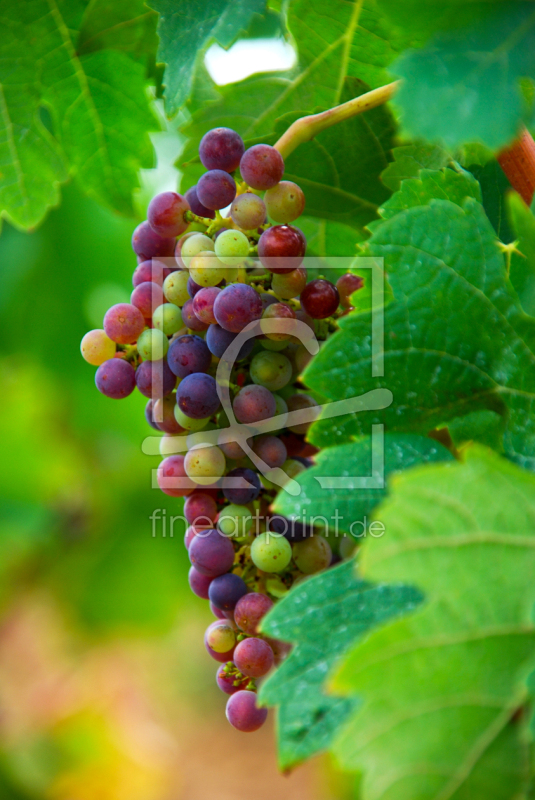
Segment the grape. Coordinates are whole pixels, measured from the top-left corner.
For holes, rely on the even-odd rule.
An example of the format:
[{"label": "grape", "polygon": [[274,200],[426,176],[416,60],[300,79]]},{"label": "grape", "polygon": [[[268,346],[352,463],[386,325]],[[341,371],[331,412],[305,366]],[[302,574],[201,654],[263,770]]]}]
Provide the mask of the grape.
[{"label": "grape", "polygon": [[176,434],[183,433],[183,429],[178,423],[174,414],[174,410],[176,401],[176,394],[174,393],[154,401],[153,410],[153,417],[160,430],[168,434]]},{"label": "grape", "polygon": [[232,442],[219,443],[220,448],[228,459],[239,460],[246,457],[245,453],[241,446],[236,442]]},{"label": "grape", "polygon": [[219,688],[228,695],[232,695],[245,688],[249,681],[247,677],[240,678],[234,674],[228,674],[226,665],[221,664],[216,673],[216,682]]},{"label": "grape", "polygon": [[167,360],[170,368],[173,373],[180,378],[184,378],[194,373],[207,373],[211,365],[211,356],[210,351],[205,341],[199,336],[192,334],[185,334],[172,341],[167,356]]},{"label": "grape", "polygon": [[155,233],[162,237],[177,237],[186,230],[188,223],[184,218],[185,212],[191,209],[186,199],[180,195],[172,191],[168,191],[159,194],[151,200],[148,207],[147,216],[148,222]]},{"label": "grape", "polygon": [[[207,629],[205,636],[206,645],[212,650],[219,654],[231,651],[236,646],[236,633],[231,623],[227,620],[218,620],[211,623]],[[211,581],[209,591],[209,597],[212,603],[211,592],[211,588],[215,581],[220,581],[227,577],[238,577],[231,574],[216,578]]]},{"label": "grape", "polygon": [[181,250],[181,258],[186,268],[189,268],[192,258],[201,252],[214,251],[214,243],[212,239],[204,234],[200,233],[196,233],[184,241]]},{"label": "grape", "polygon": [[313,535],[314,531],[313,526],[306,526],[295,520],[288,519],[279,515],[275,515],[269,519],[268,524],[269,530],[282,535],[290,541],[301,541],[307,537]]},{"label": "grape", "polygon": [[279,183],[284,173],[284,162],[282,157],[278,151],[272,146],[265,144],[257,144],[246,150],[241,159],[240,164],[240,172],[243,179],[251,188],[259,190],[267,190]]},{"label": "grape", "polygon": [[194,537],[189,549],[189,553],[190,561],[198,571],[213,578],[228,572],[232,567],[234,560],[234,549],[231,541],[215,529],[209,529]]},{"label": "grape", "polygon": [[[234,647],[230,650],[223,653],[219,653],[212,649],[208,644],[205,636],[205,646],[207,651],[212,658],[221,663],[228,663],[232,659],[234,651]],[[222,621],[224,620],[216,620],[216,622]]]},{"label": "grape", "polygon": [[256,694],[252,691],[240,690],[231,696],[227,702],[226,711],[226,715],[229,722],[236,729],[243,732],[253,732],[259,729],[265,723],[268,713],[267,709],[258,707]]},{"label": "grape", "polygon": [[304,345],[299,345],[293,355],[293,361],[297,375],[299,375],[305,370],[306,366],[311,362],[312,356]]},{"label": "grape", "polygon": [[227,479],[240,479],[243,486],[238,486],[234,487],[225,485],[231,481],[223,480],[223,493],[225,497],[230,503],[244,506],[253,501],[257,498],[260,492],[261,485],[257,473],[248,468],[238,467],[228,472]]},{"label": "grape", "polygon": [[98,390],[107,397],[114,399],[121,399],[126,397],[132,393],[135,387],[135,373],[133,367],[126,361],[119,359],[112,358],[99,366],[96,372],[95,381]]},{"label": "grape", "polygon": [[[315,400],[307,394],[302,393],[293,395],[287,401],[288,408],[290,412],[304,409],[315,408],[317,409],[317,413],[314,418],[319,417],[319,407]],[[313,421],[309,421],[290,425],[289,430],[295,433],[302,434],[306,433]]]},{"label": "grape", "polygon": [[256,592],[250,592],[239,600],[234,611],[234,619],[239,628],[249,635],[256,635],[259,631],[259,625],[263,617],[270,611],[273,606],[273,602],[267,595]]},{"label": "grape", "polygon": [[336,287],[339,293],[340,301],[340,305],[346,308],[351,308],[350,298],[353,293],[361,288],[364,284],[363,279],[359,276],[350,273],[346,273],[339,278],[336,283]]},{"label": "grape", "polygon": [[268,214],[275,222],[282,223],[294,222],[303,212],[305,207],[305,196],[301,188],[296,184],[290,181],[282,181],[275,186],[269,189],[264,196],[264,200]]},{"label": "grape", "polygon": [[103,325],[105,333],[111,340],[120,344],[128,344],[136,342],[143,330],[145,326],[143,315],[137,307],[128,303],[121,303],[113,306],[107,311],[104,317]]},{"label": "grape", "polygon": [[160,286],[162,286],[165,279],[172,271],[162,263],[155,260],[148,260],[140,263],[135,270],[132,277],[132,282],[134,288],[140,284],[146,282],[152,282],[156,283]]},{"label": "grape", "polygon": [[194,594],[203,599],[208,599],[208,591],[212,578],[201,573],[192,566],[189,571],[188,576],[188,580],[190,587]]},{"label": "grape", "polygon": [[281,353],[263,351],[256,354],[253,358],[250,365],[250,376],[254,383],[263,386],[271,391],[275,391],[280,389],[287,385],[290,381],[292,376],[292,366],[290,360]]},{"label": "grape", "polygon": [[249,677],[256,678],[266,675],[274,665],[274,657],[272,649],[263,639],[252,637],[239,642],[234,652],[234,662],[238,670]]},{"label": "grape", "polygon": [[195,484],[187,477],[184,467],[184,456],[177,454],[165,458],[160,464],[157,470],[157,481],[160,489],[166,494],[172,497],[183,497],[189,494],[195,488]]},{"label": "grape", "polygon": [[224,127],[219,127],[211,130],[206,133],[201,140],[199,147],[199,157],[204,167],[209,170],[222,170],[230,173],[235,171],[239,167],[241,158],[244,152],[245,147],[242,139],[234,130]]},{"label": "grape", "polygon": [[280,274],[274,273],[272,281],[272,289],[279,298],[284,299],[291,299],[299,296],[305,287],[307,280],[307,273],[305,268],[297,268],[290,272]]},{"label": "grape", "polygon": [[307,284],[300,296],[300,300],[302,307],[307,314],[314,319],[323,319],[332,315],[337,309],[340,302],[340,298],[338,290],[332,283],[324,279],[316,279]]},{"label": "grape", "polygon": [[272,295],[267,293],[263,293],[260,295],[262,304],[262,311],[264,312],[269,306],[278,302],[276,298]]},{"label": "grape", "polygon": [[260,345],[265,349],[271,352],[278,352],[287,349],[288,345],[288,340],[276,341],[266,338],[260,339]]},{"label": "grape", "polygon": [[152,399],[148,401],[145,407],[145,418],[149,425],[154,429],[159,431],[159,429],[153,418],[153,403]]},{"label": "grape", "polygon": [[187,285],[189,276],[186,271],[177,270],[173,272],[165,278],[163,285],[163,289],[165,297],[169,302],[181,307],[189,300],[189,294],[187,290]]},{"label": "grape", "polygon": [[276,406],[276,411],[275,416],[281,416],[282,418],[280,424],[279,430],[285,426],[288,412],[288,407],[286,401],[281,397],[277,394],[274,393],[273,396],[275,398]]},{"label": "grape", "polygon": [[145,282],[138,285],[133,291],[131,295],[131,303],[139,309],[145,319],[150,319],[157,307],[163,304],[165,300],[162,287],[155,283],[149,282]]},{"label": "grape", "polygon": [[183,326],[182,315],[179,307],[171,303],[164,303],[156,308],[152,316],[152,320],[154,327],[162,331],[166,336],[170,336],[178,332]]},{"label": "grape", "polygon": [[262,386],[256,385],[249,385],[240,390],[236,396],[233,403],[233,409],[237,420],[244,424],[249,424],[274,417],[276,409],[276,404],[272,394],[269,390]]},{"label": "grape", "polygon": [[201,203],[198,197],[196,186],[193,186],[187,190],[184,196],[192,212],[198,216],[210,219],[215,219],[215,211],[207,208]]},{"label": "grape", "polygon": [[247,594],[248,590],[247,586],[241,577],[232,573],[228,573],[215,578],[212,582],[209,592],[209,599],[215,606],[223,610],[233,610],[240,598]]},{"label": "grape", "polygon": [[217,619],[225,619],[227,618],[225,613],[219,609],[217,609],[210,601],[209,605],[211,611]]},{"label": "grape", "polygon": [[190,544],[194,537],[198,532],[194,525],[190,525],[186,530],[184,537],[184,543],[187,551],[189,550]]},{"label": "grape", "polygon": [[226,330],[236,333],[240,332],[249,323],[260,318],[262,313],[262,302],[257,292],[250,286],[246,284],[233,284],[224,288],[217,297],[214,304],[214,315],[219,325]]},{"label": "grape", "polygon": [[[295,313],[291,307],[283,303],[274,303],[267,307],[262,316],[260,327],[267,338],[273,341],[287,341],[295,331],[295,321],[296,317]],[[276,331],[270,332],[270,324],[265,325],[263,320],[277,320]]]},{"label": "grape", "polygon": [[273,273],[289,273],[300,267],[306,251],[306,240],[300,229],[287,225],[278,225],[267,229],[262,234],[258,243],[258,255],[262,264]]},{"label": "grape", "polygon": [[189,417],[195,419],[203,419],[211,417],[218,410],[220,403],[219,397],[217,393],[217,385],[215,379],[211,376],[201,373],[195,373],[188,376],[182,380],[177,389],[177,402],[181,410]]},{"label": "grape", "polygon": [[115,344],[108,336],[104,330],[97,329],[87,332],[81,341],[81,353],[86,362],[94,366],[99,366],[108,360],[114,357],[116,350]]},{"label": "grape", "polygon": [[282,536],[269,532],[265,532],[256,537],[251,546],[251,557],[255,565],[259,569],[266,572],[281,572],[285,570],[291,561],[292,555],[292,549],[287,539]]},{"label": "grape", "polygon": [[236,195],[236,184],[232,176],[223,170],[215,169],[202,175],[197,184],[197,195],[202,204],[208,208],[215,210],[224,208],[230,204],[234,199]]},{"label": "grape", "polygon": [[196,283],[190,276],[187,285],[187,289],[190,299],[193,299],[195,296],[203,287]]},{"label": "grape", "polygon": [[236,197],[231,206],[230,213],[232,219],[237,226],[245,230],[252,230],[257,228],[264,224],[266,220],[266,208],[262,199],[251,192],[247,192]]},{"label": "grape", "polygon": [[[237,335],[227,330],[216,324],[212,324],[208,329],[206,336],[206,343],[211,353],[218,358],[222,358],[229,346]],[[250,353],[254,345],[254,339],[251,338],[243,344],[235,360],[240,361],[246,358]]]},{"label": "grape", "polygon": [[215,253],[223,264],[230,266],[238,266],[242,264],[249,253],[250,245],[247,237],[242,231],[229,229],[222,232],[217,238],[215,242]]},{"label": "grape", "polygon": [[147,220],[139,224],[134,231],[132,238],[132,247],[137,256],[141,257],[142,261],[160,257],[173,257],[175,246],[175,239],[170,237],[161,237],[153,230]]},{"label": "grape", "polygon": [[[158,447],[160,455],[164,458],[171,455],[174,455],[182,451],[183,435],[183,431],[179,434],[166,433],[160,438]],[[156,426],[159,431],[162,429]],[[161,410],[160,415],[161,417]]]},{"label": "grape", "polygon": [[222,281],[223,277],[223,264],[219,258],[211,251],[202,251],[191,259],[189,269],[190,279],[196,283],[198,287],[214,287]]},{"label": "grape", "polygon": [[194,524],[203,523],[207,521],[213,525],[217,516],[217,505],[214,499],[209,495],[196,492],[189,496],[184,503],[184,516],[190,525]]},{"label": "grape", "polygon": [[198,420],[190,418],[182,412],[178,405],[175,405],[174,410],[175,419],[182,429],[191,433],[200,431],[206,427],[210,418],[200,419]]},{"label": "grape", "polygon": [[252,527],[253,519],[251,511],[247,506],[231,504],[222,509],[218,519],[217,526],[219,530],[227,536],[239,539],[244,539],[249,533]]},{"label": "grape", "polygon": [[184,305],[182,309],[182,316],[185,326],[190,330],[198,332],[205,331],[208,327],[208,325],[200,320],[194,313],[193,300],[189,299]]},{"label": "grape", "polygon": [[285,445],[278,437],[271,435],[264,435],[255,439],[253,446],[254,451],[271,469],[281,467],[285,462],[287,458],[287,451]]},{"label": "grape", "polygon": [[211,287],[204,287],[197,292],[194,297],[192,306],[195,314],[202,322],[208,325],[217,323],[213,314],[213,307],[215,300],[221,289],[215,285]]},{"label": "grape", "polygon": [[226,466],[225,456],[217,446],[212,445],[206,446],[197,446],[189,450],[185,457],[185,468],[188,475],[194,482],[200,485],[211,485],[216,481],[224,474]]},{"label": "grape", "polygon": [[159,361],[146,361],[141,363],[138,367],[135,373],[135,381],[138,389],[145,397],[158,399],[171,393],[175,387],[176,383],[176,377],[169,368],[168,363],[164,360]]},{"label": "grape", "polygon": [[140,357],[145,360],[154,361],[158,361],[164,358],[167,353],[169,345],[168,338],[159,329],[147,329],[138,337],[137,347]]},{"label": "grape", "polygon": [[293,555],[295,563],[299,570],[305,574],[313,574],[327,568],[331,564],[332,556],[331,548],[327,540],[323,537],[317,534],[293,545]]}]

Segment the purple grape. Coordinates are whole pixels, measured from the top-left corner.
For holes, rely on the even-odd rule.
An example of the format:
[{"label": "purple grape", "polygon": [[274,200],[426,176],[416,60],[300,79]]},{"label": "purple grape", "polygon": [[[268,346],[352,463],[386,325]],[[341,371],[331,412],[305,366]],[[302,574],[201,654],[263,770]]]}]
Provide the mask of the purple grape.
[{"label": "purple grape", "polygon": [[287,459],[287,451],[285,446],[281,439],[272,435],[262,435],[254,439],[253,448],[254,452],[271,468],[281,467]]},{"label": "purple grape", "polygon": [[214,286],[212,287],[204,287],[197,291],[192,299],[193,299],[193,310],[196,316],[204,323],[209,325],[217,323],[213,314],[213,308],[216,298],[221,291],[220,287]]},{"label": "purple grape", "polygon": [[232,176],[223,170],[215,169],[203,174],[197,183],[197,195],[202,204],[208,208],[215,210],[224,208],[230,204],[234,199],[236,195],[236,184]]},{"label": "purple grape", "polygon": [[212,527],[215,522],[217,515],[217,505],[215,499],[209,495],[201,492],[196,492],[188,497],[184,504],[184,516],[190,525],[208,522],[213,523],[207,527]]},{"label": "purple grape", "polygon": [[176,383],[176,376],[170,369],[166,361],[163,360],[159,361],[145,361],[140,364],[135,373],[135,379],[138,390],[145,396],[149,398],[157,398],[165,396],[171,393],[175,387]]},{"label": "purple grape", "polygon": [[233,408],[236,418],[240,423],[249,424],[274,417],[276,413],[276,401],[272,393],[263,386],[252,384],[241,389],[236,396],[233,403]]},{"label": "purple grape", "polygon": [[198,216],[211,219],[215,219],[215,211],[207,208],[202,204],[198,198],[196,185],[189,188],[184,196],[188,203],[192,212]]},{"label": "purple grape", "polygon": [[[208,329],[206,336],[206,343],[211,353],[218,358],[222,358],[227,349],[235,338],[237,334],[231,332],[226,330],[217,324],[212,324]],[[252,338],[244,342],[235,361],[240,361],[246,358],[250,353],[254,346],[254,339]]]},{"label": "purple grape", "polygon": [[331,282],[324,279],[316,279],[306,285],[300,296],[300,301],[303,309],[312,319],[323,319],[332,315],[337,309],[340,303],[340,297],[338,289]]},{"label": "purple grape", "polygon": [[135,372],[132,366],[127,361],[117,358],[112,358],[98,367],[95,377],[95,382],[98,390],[107,397],[114,399],[121,399],[126,397],[132,393],[135,387]]},{"label": "purple grape", "polygon": [[241,577],[232,573],[227,573],[214,579],[211,585],[209,593],[209,598],[213,605],[223,610],[233,610],[240,599],[247,594],[248,590],[247,586]]},{"label": "purple grape", "polygon": [[194,594],[203,599],[208,599],[208,590],[213,578],[201,573],[193,566],[189,569],[188,577],[189,585]]},{"label": "purple grape", "polygon": [[193,419],[205,419],[210,417],[219,409],[220,401],[217,391],[217,384],[213,377],[203,373],[195,373],[188,376],[182,380],[177,389],[177,403],[185,415]]},{"label": "purple grape", "polygon": [[234,675],[227,674],[225,664],[221,664],[216,673],[216,682],[219,688],[225,693],[229,695],[232,695],[241,690],[245,689],[250,680],[245,676],[241,680]]},{"label": "purple grape", "polygon": [[174,270],[166,267],[163,263],[155,260],[148,260],[140,263],[135,270],[133,274],[132,281],[134,289],[140,284],[146,282],[153,282],[161,286],[166,277]]},{"label": "purple grape", "polygon": [[257,473],[248,468],[242,467],[238,467],[228,472],[227,478],[238,478],[242,479],[243,486],[233,487],[226,487],[224,480],[223,487],[223,493],[226,499],[231,503],[238,505],[246,505],[257,498],[261,489],[261,484]]},{"label": "purple grape", "polygon": [[259,294],[250,286],[246,284],[231,284],[223,289],[216,299],[214,305],[214,316],[220,326],[226,330],[236,333],[240,332],[246,325],[262,316],[262,301]]},{"label": "purple grape", "polygon": [[131,304],[137,307],[145,319],[151,319],[152,315],[156,308],[166,302],[162,287],[156,283],[152,282],[144,282],[137,285],[131,295]]},{"label": "purple grape", "polygon": [[175,239],[170,237],[162,237],[155,232],[151,227],[148,221],[144,221],[138,225],[134,231],[132,238],[132,247],[137,256],[141,257],[143,261],[158,257],[172,257],[174,253],[175,243]]},{"label": "purple grape", "polygon": [[272,650],[267,642],[259,638],[251,637],[239,642],[234,651],[234,662],[239,671],[248,677],[255,678],[261,677],[267,674],[274,665],[274,655]]},{"label": "purple grape", "polygon": [[205,331],[208,327],[208,325],[200,320],[194,313],[193,300],[191,299],[186,302],[182,308],[182,318],[184,323],[188,329],[198,332]]},{"label": "purple grape", "polygon": [[159,194],[153,198],[149,204],[147,214],[148,222],[155,233],[164,238],[177,237],[183,233],[188,226],[188,222],[184,218],[184,213],[190,209],[188,202],[183,196],[171,191],[167,191]]},{"label": "purple grape", "polygon": [[152,399],[148,401],[145,407],[145,416],[146,420],[150,426],[154,429],[158,431],[160,430],[158,426],[154,420],[153,413],[153,401]]},{"label": "purple grape", "polygon": [[229,571],[233,564],[234,560],[234,549],[231,541],[215,529],[209,529],[202,532],[202,535],[195,536],[190,546],[189,551],[190,561],[196,569],[204,575],[214,578]]},{"label": "purple grape", "polygon": [[262,199],[253,193],[247,192],[236,197],[232,204],[230,213],[233,220],[238,227],[244,230],[251,230],[257,228],[266,222],[266,208]]},{"label": "purple grape", "polygon": [[192,300],[195,296],[203,287],[198,284],[189,276],[187,284],[187,290],[189,295]]},{"label": "purple grape", "polygon": [[167,355],[167,359],[170,370],[174,375],[180,378],[184,378],[194,373],[207,373],[211,364],[211,353],[206,343],[201,337],[191,334],[186,334],[172,341]]},{"label": "purple grape", "polygon": [[250,592],[242,597],[236,605],[234,612],[234,619],[239,628],[249,635],[257,635],[259,624],[263,617],[270,611],[274,604],[272,600],[267,595],[256,592]]},{"label": "purple grape", "polygon": [[278,303],[277,298],[272,295],[263,292],[260,296],[262,304],[262,313],[271,305]]},{"label": "purple grape", "polygon": [[113,306],[107,311],[104,317],[103,326],[106,335],[116,343],[125,344],[135,343],[145,327],[145,322],[142,314],[137,307],[129,303],[121,303]]},{"label": "purple grape", "polygon": [[210,609],[211,611],[217,619],[225,619],[227,618],[224,612],[221,610],[217,608],[211,603],[210,604]]},{"label": "purple grape", "polygon": [[199,147],[199,157],[204,167],[209,170],[222,170],[228,173],[234,172],[238,168],[245,149],[242,138],[234,130],[224,127],[219,127],[211,130],[206,133],[201,140]]},{"label": "purple grape", "polygon": [[279,515],[275,515],[270,518],[268,523],[269,529],[275,533],[283,535],[291,542],[295,542],[302,541],[314,534],[314,530],[313,526],[304,524],[296,520],[290,520]]},{"label": "purple grape", "polygon": [[257,706],[257,696],[255,692],[245,690],[241,690],[232,695],[227,702],[226,711],[226,715],[229,722],[233,727],[242,732],[253,732],[259,729],[265,722],[267,718],[268,712],[266,708],[261,708]]},{"label": "purple grape", "polygon": [[189,551],[189,548],[193,539],[198,533],[198,529],[194,525],[190,525],[186,530],[184,536],[184,543],[187,551]]},{"label": "purple grape", "polygon": [[243,179],[251,188],[259,190],[267,190],[278,184],[284,173],[284,162],[282,157],[278,151],[272,146],[265,144],[258,144],[249,148],[242,157],[240,163],[240,172]]}]

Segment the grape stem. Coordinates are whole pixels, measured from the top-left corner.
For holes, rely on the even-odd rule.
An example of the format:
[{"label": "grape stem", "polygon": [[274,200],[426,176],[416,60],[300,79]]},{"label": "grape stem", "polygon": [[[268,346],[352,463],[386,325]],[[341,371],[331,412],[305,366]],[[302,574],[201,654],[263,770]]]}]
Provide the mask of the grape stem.
[{"label": "grape stem", "polygon": [[399,80],[392,83],[379,87],[336,107],[317,114],[303,117],[296,120],[279,139],[274,146],[279,151],[283,158],[287,158],[299,145],[311,140],[322,131],[328,128],[378,106],[382,105],[392,98],[399,85]]}]

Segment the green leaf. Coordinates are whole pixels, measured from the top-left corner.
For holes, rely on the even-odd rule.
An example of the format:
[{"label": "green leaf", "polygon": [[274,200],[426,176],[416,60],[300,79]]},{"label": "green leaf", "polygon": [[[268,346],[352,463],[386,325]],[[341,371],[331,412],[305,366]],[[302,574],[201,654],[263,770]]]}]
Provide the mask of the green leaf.
[{"label": "green leaf", "polygon": [[469,413],[448,422],[447,429],[455,446],[458,447],[468,442],[477,442],[503,453],[503,440],[505,425],[505,418],[490,410],[481,410]]},{"label": "green leaf", "polygon": [[[315,465],[298,475],[296,479],[302,489],[300,495],[294,497],[283,491],[278,494],[275,503],[275,510],[286,517],[311,521],[313,516],[320,520],[319,524],[328,526],[338,537],[338,532],[351,533],[356,536],[361,536],[364,529],[360,523],[368,519],[373,510],[384,498],[387,492],[387,488],[359,488],[363,477],[372,476],[379,481],[402,469],[407,469],[416,464],[453,459],[448,450],[436,441],[412,434],[388,434],[384,435],[384,465],[380,473],[376,474],[372,465],[372,441],[369,436],[357,442],[336,447],[330,447],[319,452],[315,458]],[[338,488],[336,478],[345,478],[345,486]]]},{"label": "green leaf", "polygon": [[370,412],[334,421],[320,419],[310,431],[311,440],[320,446],[369,432],[371,423],[383,422],[387,429],[425,433],[451,419],[484,408],[506,415],[504,452],[529,468],[535,468],[535,419],[532,411],[535,388],[535,320],[524,315],[505,273],[503,256],[498,249],[494,232],[480,204],[468,197],[462,207],[449,201],[432,200],[428,206],[411,207],[378,226],[364,252],[383,258],[395,299],[385,309],[384,379],[371,377],[371,323],[370,314],[351,314],[339,320],[341,330],[326,343],[304,373],[304,382],[327,399],[337,400],[355,396],[377,387],[389,388],[395,396],[391,407],[382,412]]},{"label": "green leaf", "polygon": [[280,601],[263,621],[261,630],[270,636],[296,643],[293,651],[261,687],[259,697],[263,704],[278,706],[277,734],[280,769],[287,769],[329,747],[335,734],[357,705],[358,700],[327,696],[322,690],[327,674],[354,642],[375,626],[392,617],[411,611],[422,599],[420,593],[409,587],[380,585],[374,586],[355,577],[353,559],[302,582]]},{"label": "green leaf", "polygon": [[497,161],[493,159],[483,166],[475,164],[467,168],[475,177],[481,186],[482,203],[489,219],[501,241],[508,244],[515,238],[508,219],[506,204],[506,194],[511,191],[511,186],[505,174]]},{"label": "green leaf", "polygon": [[58,184],[66,179],[68,169],[76,174],[85,190],[99,200],[124,213],[132,213],[132,191],[137,185],[138,168],[151,165],[153,151],[147,131],[156,128],[156,121],[149,109],[143,67],[120,52],[106,50],[79,57],[76,50],[75,34],[71,29],[74,6],[51,5],[45,0],[33,0],[22,4],[9,0],[2,0],[1,11],[4,31],[0,48],[0,117],[2,128],[0,135],[0,207],[2,214],[19,227],[29,228],[39,223],[50,206],[59,202]]},{"label": "green leaf", "polygon": [[526,313],[535,316],[535,218],[532,211],[528,208],[518,194],[511,192],[506,198],[506,203],[508,215],[515,238],[518,242],[517,248],[518,252],[513,252],[511,256],[510,279],[518,295],[521,304]]},{"label": "green leaf", "polygon": [[[471,197],[481,203],[481,189],[476,179],[468,172],[458,166],[457,170],[451,169],[432,170],[428,169],[420,170],[419,177],[402,181],[400,189],[378,210],[383,219],[389,219],[404,210],[415,207],[420,206],[430,199],[441,199],[448,200],[461,206],[466,197]],[[375,228],[381,223],[376,223]]]},{"label": "green leaf", "polygon": [[241,31],[245,30],[255,13],[261,14],[265,10],[266,0],[150,0],[150,6],[159,13],[158,32],[160,43],[157,60],[166,64],[164,80],[166,87],[165,93],[166,109],[170,117],[183,106],[189,95],[191,89],[194,69],[199,53],[214,40],[227,49],[235,41]]},{"label": "green leaf", "polygon": [[448,165],[452,158],[451,154],[443,148],[437,145],[417,144],[393,148],[392,153],[394,160],[384,171],[381,177],[385,185],[393,191],[397,191],[400,187],[402,181],[411,178],[418,178],[421,169],[431,169],[435,170]]},{"label": "green leaf", "polygon": [[370,580],[411,583],[424,591],[426,602],[415,613],[373,632],[351,652],[334,681],[334,690],[363,698],[363,704],[333,748],[345,768],[364,770],[363,795],[369,800],[430,800],[440,798],[480,800],[507,800],[523,797],[527,781],[529,746],[526,734],[528,715],[515,715],[528,699],[525,681],[535,658],[535,631],[532,616],[535,593],[533,574],[535,567],[535,477],[489,451],[474,447],[466,462],[421,467],[396,477],[391,497],[381,507],[379,516],[386,528],[386,536],[366,543],[362,559],[363,575]]},{"label": "green leaf", "polygon": [[394,101],[402,115],[404,131],[410,137],[443,142],[451,148],[471,141],[479,141],[494,149],[504,145],[515,137],[522,121],[527,121],[531,113],[521,92],[520,79],[535,76],[535,11],[531,2],[511,2],[490,10],[471,27],[439,36],[423,49],[406,52],[394,65],[393,70],[403,81]]},{"label": "green leaf", "polygon": [[79,34],[77,50],[80,55],[107,48],[124,51],[134,55],[145,54],[154,55],[157,47],[156,27],[158,15],[146,6],[144,0],[114,0],[113,4],[107,0],[91,0],[85,11]]}]

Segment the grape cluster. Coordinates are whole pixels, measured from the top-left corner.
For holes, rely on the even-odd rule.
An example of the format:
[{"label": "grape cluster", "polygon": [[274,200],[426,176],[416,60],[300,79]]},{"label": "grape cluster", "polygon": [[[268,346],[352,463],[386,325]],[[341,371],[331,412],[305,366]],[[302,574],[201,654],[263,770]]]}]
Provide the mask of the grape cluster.
[{"label": "grape cluster", "polygon": [[[116,304],[105,313],[103,328],[85,334],[80,348],[86,361],[97,367],[95,380],[98,390],[112,399],[127,397],[137,388],[147,399],[145,418],[162,435],[159,447],[163,458],[157,471],[158,486],[170,497],[185,497],[184,512],[188,525],[184,539],[191,563],[188,582],[195,595],[208,600],[215,619],[205,633],[206,650],[219,664],[216,684],[228,695],[227,720],[240,731],[255,731],[265,722],[267,711],[256,704],[257,683],[286,655],[288,647],[261,634],[259,624],[276,599],[302,578],[328,567],[345,552],[343,545],[334,556],[328,541],[317,529],[268,513],[278,487],[310,466],[316,450],[304,440],[312,416],[301,422],[287,416],[299,409],[315,414],[318,403],[297,382],[311,355],[297,331],[314,331],[318,320],[328,320],[334,330],[336,317],[348,312],[351,294],[362,286],[360,277],[347,273],[335,285],[323,277],[307,282],[305,236],[293,223],[305,207],[305,195],[295,183],[282,180],[285,165],[279,151],[264,143],[246,149],[238,133],[226,128],[209,130],[200,143],[199,158],[208,171],[182,196],[174,192],[162,192],[149,203],[147,219],[135,229],[131,243],[138,260],[130,303]],[[217,369],[239,334],[253,323],[255,335],[237,343],[224,388]],[[250,426],[250,435],[240,442],[227,435],[230,412],[239,426]],[[254,428],[276,416],[278,423],[266,432]],[[230,407],[222,408],[223,396],[229,396]]]}]

